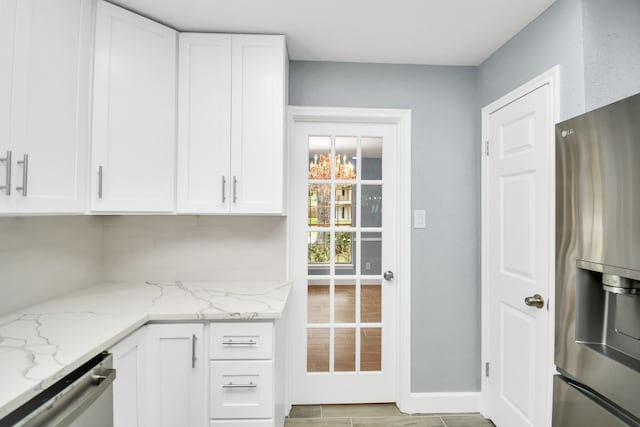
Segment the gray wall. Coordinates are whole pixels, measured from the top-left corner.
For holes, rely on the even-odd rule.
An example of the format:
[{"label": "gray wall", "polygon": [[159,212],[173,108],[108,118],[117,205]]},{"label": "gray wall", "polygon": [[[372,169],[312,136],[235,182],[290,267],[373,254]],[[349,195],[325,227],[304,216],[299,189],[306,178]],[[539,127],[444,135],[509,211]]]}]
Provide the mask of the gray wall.
[{"label": "gray wall", "polygon": [[583,0],[586,110],[591,110],[640,92],[640,0]]},{"label": "gray wall", "polygon": [[479,107],[485,106],[558,63],[561,68],[560,97],[561,121],[640,92],[640,0],[558,0],[551,7],[481,64],[478,69]]},{"label": "gray wall", "polygon": [[479,243],[479,150],[477,124],[476,67],[451,67],[312,62],[291,61],[290,67],[289,105],[397,108],[412,110],[412,203],[414,209],[425,209],[427,213],[427,229],[412,232],[412,392],[474,391],[480,389]]},{"label": "gray wall", "polygon": [[583,113],[585,109],[585,93],[584,88],[585,74],[583,40],[582,7],[582,0],[559,0],[546,11],[481,64],[478,69],[479,108],[485,106],[559,63],[561,67],[560,88],[560,100],[561,120]]}]

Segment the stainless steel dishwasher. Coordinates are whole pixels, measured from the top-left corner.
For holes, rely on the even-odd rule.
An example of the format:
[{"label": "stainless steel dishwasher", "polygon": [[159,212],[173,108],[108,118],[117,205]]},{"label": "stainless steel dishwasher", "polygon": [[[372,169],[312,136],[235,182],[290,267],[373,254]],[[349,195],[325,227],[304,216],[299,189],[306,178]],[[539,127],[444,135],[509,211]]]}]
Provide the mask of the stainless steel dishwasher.
[{"label": "stainless steel dishwasher", "polygon": [[112,356],[108,353],[101,353],[39,394],[17,409],[0,420],[0,427],[14,426],[19,427],[113,427],[113,382],[115,378],[115,371],[112,367]]}]

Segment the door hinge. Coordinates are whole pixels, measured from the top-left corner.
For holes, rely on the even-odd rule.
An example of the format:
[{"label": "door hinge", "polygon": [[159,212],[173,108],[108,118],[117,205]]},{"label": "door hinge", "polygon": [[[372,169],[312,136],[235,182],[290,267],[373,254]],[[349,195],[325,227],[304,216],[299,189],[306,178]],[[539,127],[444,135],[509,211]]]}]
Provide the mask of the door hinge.
[{"label": "door hinge", "polygon": [[489,140],[486,140],[485,143],[485,155],[488,156],[489,156]]},{"label": "door hinge", "polygon": [[490,369],[490,364],[491,363],[487,362],[485,364],[485,376],[488,377],[489,377]]}]

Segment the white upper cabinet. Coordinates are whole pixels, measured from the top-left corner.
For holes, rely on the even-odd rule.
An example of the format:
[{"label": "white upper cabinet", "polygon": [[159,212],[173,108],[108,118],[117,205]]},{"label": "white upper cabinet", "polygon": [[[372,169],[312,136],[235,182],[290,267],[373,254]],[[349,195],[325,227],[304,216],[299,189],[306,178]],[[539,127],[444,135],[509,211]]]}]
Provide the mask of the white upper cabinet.
[{"label": "white upper cabinet", "polygon": [[[0,212],[24,214],[53,213],[80,213],[85,211],[86,182],[85,178],[89,144],[90,68],[91,64],[92,0],[0,0],[0,158],[6,159],[10,150],[12,161],[0,161],[0,195]],[[10,180],[10,195],[6,189]]]},{"label": "white upper cabinet", "polygon": [[180,34],[179,43],[178,166],[178,212],[198,213],[227,212],[229,207],[231,112],[231,35],[213,34],[185,34]]},{"label": "white upper cabinet", "polygon": [[178,176],[178,213],[191,213],[283,214],[284,167],[284,114],[286,103],[286,72],[288,64],[284,36],[258,35],[180,34]]},{"label": "white upper cabinet", "polygon": [[91,179],[91,209],[95,212],[173,212],[175,208],[174,198],[175,188],[175,127],[176,105],[176,31],[150,20],[103,1],[98,1],[96,26]]},{"label": "white upper cabinet", "polygon": [[231,211],[238,213],[283,213],[284,174],[284,116],[286,104],[285,93],[287,60],[284,36],[272,36],[234,35],[232,41],[232,142],[231,146],[232,192],[232,200]]},{"label": "white upper cabinet", "polygon": [[13,210],[13,203],[14,199],[10,196],[12,192],[11,173],[12,162],[11,157],[11,107],[14,43],[17,0],[0,0],[0,212],[4,213]]}]

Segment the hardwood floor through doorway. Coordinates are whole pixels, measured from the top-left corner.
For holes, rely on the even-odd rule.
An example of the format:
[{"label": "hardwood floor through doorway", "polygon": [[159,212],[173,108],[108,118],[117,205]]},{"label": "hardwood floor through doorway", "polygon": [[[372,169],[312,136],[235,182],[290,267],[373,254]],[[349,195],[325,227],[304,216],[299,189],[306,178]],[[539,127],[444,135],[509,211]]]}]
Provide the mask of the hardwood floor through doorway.
[{"label": "hardwood floor through doorway", "polygon": [[[309,329],[308,334],[308,347],[307,368],[308,372],[329,372],[329,354],[330,350],[329,329]],[[355,371],[356,333],[355,328],[335,328],[335,371],[342,372]],[[362,328],[360,332],[361,352],[361,371],[377,371],[381,369],[381,328]],[[329,286],[317,285],[309,285],[308,290],[308,313],[309,321],[326,322],[329,318]],[[355,305],[356,301],[355,286],[342,285],[337,287],[335,294],[334,313],[335,318],[343,322],[355,322]],[[380,322],[381,304],[380,286],[372,286],[362,285],[361,290],[361,319],[366,322]]]}]

